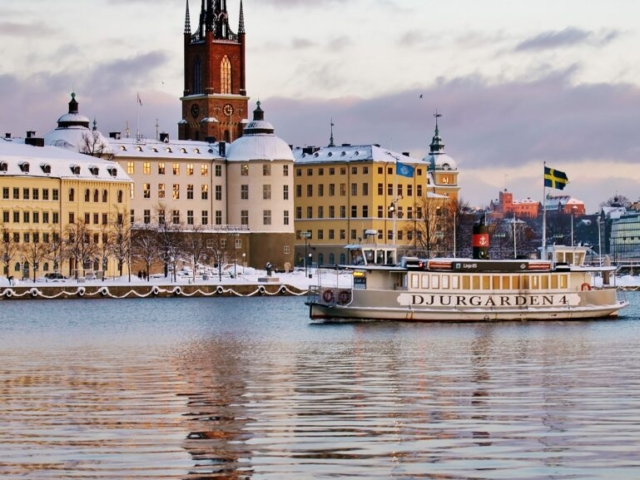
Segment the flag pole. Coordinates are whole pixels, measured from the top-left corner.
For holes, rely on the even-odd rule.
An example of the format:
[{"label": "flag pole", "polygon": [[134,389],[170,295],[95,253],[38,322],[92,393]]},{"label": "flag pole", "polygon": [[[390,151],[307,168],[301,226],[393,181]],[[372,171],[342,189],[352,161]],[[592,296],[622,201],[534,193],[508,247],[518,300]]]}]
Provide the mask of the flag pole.
[{"label": "flag pole", "polygon": [[397,199],[398,183],[398,159],[394,156],[395,161],[394,182],[394,189],[392,198],[393,204],[393,245],[395,248],[397,241],[396,242],[397,231],[397,203],[398,197]]},{"label": "flag pole", "polygon": [[546,169],[546,160],[543,163],[543,208],[542,231],[542,247],[540,256],[541,260],[546,258],[546,184],[544,176]]}]

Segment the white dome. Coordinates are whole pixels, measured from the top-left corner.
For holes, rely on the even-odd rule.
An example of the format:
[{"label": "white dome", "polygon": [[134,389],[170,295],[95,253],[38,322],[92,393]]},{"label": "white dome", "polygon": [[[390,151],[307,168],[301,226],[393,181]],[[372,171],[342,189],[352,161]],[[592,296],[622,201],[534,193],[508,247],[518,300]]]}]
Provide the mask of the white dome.
[{"label": "white dome", "polygon": [[98,131],[93,131],[86,128],[76,127],[62,129],[57,129],[44,135],[45,144],[58,147],[77,152],[88,153],[83,151],[88,148],[94,152],[105,153],[112,153],[111,147],[107,139]]},{"label": "white dome", "polygon": [[457,162],[452,158],[449,155],[441,153],[442,154],[429,154],[423,158],[423,161],[429,164],[430,168],[434,168],[437,170],[457,170]]},{"label": "white dome", "polygon": [[283,140],[272,134],[255,134],[241,137],[233,142],[228,148],[227,153],[227,161],[268,160],[287,160],[294,161],[293,153],[289,145]]},{"label": "white dome", "polygon": [[61,116],[58,120],[58,124],[63,123],[71,123],[75,124],[82,123],[89,125],[90,121],[86,116],[79,114],[75,113],[68,113]]}]

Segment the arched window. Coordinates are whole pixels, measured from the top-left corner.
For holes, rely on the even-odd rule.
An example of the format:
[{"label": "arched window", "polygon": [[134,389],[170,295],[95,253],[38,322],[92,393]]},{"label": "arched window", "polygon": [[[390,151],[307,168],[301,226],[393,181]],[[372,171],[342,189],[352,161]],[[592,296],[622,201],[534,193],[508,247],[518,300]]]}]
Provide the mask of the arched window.
[{"label": "arched window", "polygon": [[319,252],[317,260],[318,266],[322,266],[324,263],[324,254]]},{"label": "arched window", "polygon": [[70,188],[69,193],[69,201],[75,201],[75,192],[74,188]]},{"label": "arched window", "polygon": [[329,263],[330,265],[334,265],[335,263],[335,257],[334,253],[330,253],[329,256]]},{"label": "arched window", "polygon": [[118,190],[117,198],[117,202],[120,203],[124,202],[123,201],[123,192],[122,190]]},{"label": "arched window", "polygon": [[200,57],[196,57],[194,64],[193,71],[193,94],[203,94],[202,75],[202,65]]},{"label": "arched window", "polygon": [[103,203],[107,203],[108,201],[108,191],[105,189],[102,194],[102,201]]},{"label": "arched window", "polygon": [[44,272],[48,272],[49,270],[49,264],[48,262],[44,262],[43,266],[43,270]]},{"label": "arched window", "polygon": [[344,265],[345,263],[346,265],[346,254],[342,253],[340,255],[340,264]]},{"label": "arched window", "polygon": [[231,94],[232,92],[231,87],[232,83],[231,78],[231,63],[225,54],[221,62],[221,85],[220,89],[222,94]]},{"label": "arched window", "polygon": [[96,188],[94,191],[93,202],[94,200],[94,204],[95,203],[99,202],[99,192]]},{"label": "arched window", "polygon": [[16,272],[20,272],[20,264],[19,262],[15,264],[14,271]]},{"label": "arched window", "polygon": [[90,200],[90,191],[89,189],[85,189],[84,201],[87,202],[91,201]]}]

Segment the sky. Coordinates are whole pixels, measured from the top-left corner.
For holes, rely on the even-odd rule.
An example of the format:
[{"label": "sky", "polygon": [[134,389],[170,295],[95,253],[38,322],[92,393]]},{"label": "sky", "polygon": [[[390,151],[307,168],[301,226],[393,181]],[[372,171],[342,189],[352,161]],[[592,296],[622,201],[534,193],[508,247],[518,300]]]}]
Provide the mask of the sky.
[{"label": "sky", "polygon": [[[244,0],[247,47],[247,86],[251,111],[259,99],[278,136],[294,146],[328,145],[332,120],[335,143],[376,144],[420,158],[428,152],[437,110],[445,151],[458,163],[461,199],[473,206],[486,206],[506,187],[517,199],[543,200],[543,163],[567,173],[570,183],[564,191],[550,190],[585,202],[588,213],[595,213],[601,203],[619,194],[633,201],[640,199],[640,134],[640,3],[636,0],[446,0]],[[28,129],[41,136],[55,128],[57,118],[67,111],[71,91],[75,91],[81,113],[97,121],[101,132],[135,130],[154,138],[157,126],[176,138],[183,84],[183,39],[185,0],[2,0],[0,22],[0,131],[23,137]],[[237,32],[240,0],[226,0],[232,27]],[[190,0],[191,18],[197,18],[201,1]],[[135,95],[139,94],[144,106],[138,108]]]}]

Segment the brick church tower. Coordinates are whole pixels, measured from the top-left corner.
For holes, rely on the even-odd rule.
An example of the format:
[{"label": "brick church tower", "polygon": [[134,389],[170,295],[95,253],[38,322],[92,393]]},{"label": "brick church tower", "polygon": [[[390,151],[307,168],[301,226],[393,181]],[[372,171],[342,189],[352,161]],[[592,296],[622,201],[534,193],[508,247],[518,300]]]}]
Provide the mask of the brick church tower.
[{"label": "brick church tower", "polygon": [[184,36],[184,94],[182,98],[182,119],[179,124],[179,140],[211,140],[231,142],[242,136],[243,129],[248,115],[248,99],[246,92],[245,65],[245,32],[242,0],[240,2],[240,12],[238,34],[230,30],[227,9],[227,0],[203,0],[196,31],[192,34],[188,0],[187,0]]}]

